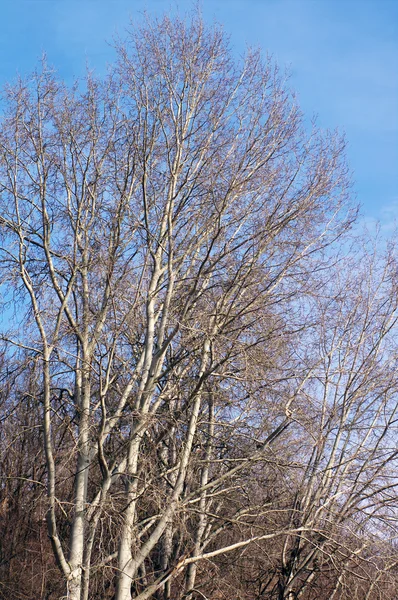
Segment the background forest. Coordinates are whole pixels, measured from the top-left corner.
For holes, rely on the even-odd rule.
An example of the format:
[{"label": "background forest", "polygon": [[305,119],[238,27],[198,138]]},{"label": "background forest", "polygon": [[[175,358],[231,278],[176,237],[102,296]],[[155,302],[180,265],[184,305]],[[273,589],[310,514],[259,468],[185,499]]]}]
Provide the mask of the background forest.
[{"label": "background forest", "polygon": [[198,14],[190,18],[148,19],[117,46],[117,59],[103,79],[88,73],[84,81],[68,87],[43,60],[39,70],[5,89],[0,133],[0,261],[1,307],[6,324],[1,331],[0,444],[0,599],[224,600],[393,600],[397,595],[398,571],[397,531],[397,257],[394,242],[358,234],[357,211],[350,199],[350,179],[345,160],[345,141],[338,134],[307,127],[288,82],[272,59],[253,49],[237,61],[221,28],[205,26]]}]

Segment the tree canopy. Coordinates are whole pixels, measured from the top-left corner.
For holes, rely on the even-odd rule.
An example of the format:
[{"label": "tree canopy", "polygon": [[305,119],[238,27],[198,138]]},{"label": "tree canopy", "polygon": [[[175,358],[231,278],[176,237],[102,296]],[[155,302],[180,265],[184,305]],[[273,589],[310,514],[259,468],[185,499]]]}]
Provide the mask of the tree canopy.
[{"label": "tree canopy", "polygon": [[220,27],[207,27],[196,13],[191,19],[148,19],[117,45],[117,59],[102,80],[89,72],[85,80],[69,88],[44,61],[36,73],[6,88],[0,130],[0,275],[3,314],[9,323],[2,328],[0,531],[0,598],[45,598],[138,600],[257,599],[393,599],[397,583],[396,521],[397,305],[397,272],[394,246],[379,252],[374,241],[350,234],[357,210],[351,206],[343,137],[307,126],[286,80],[272,60],[251,49],[241,61],[236,60]]}]

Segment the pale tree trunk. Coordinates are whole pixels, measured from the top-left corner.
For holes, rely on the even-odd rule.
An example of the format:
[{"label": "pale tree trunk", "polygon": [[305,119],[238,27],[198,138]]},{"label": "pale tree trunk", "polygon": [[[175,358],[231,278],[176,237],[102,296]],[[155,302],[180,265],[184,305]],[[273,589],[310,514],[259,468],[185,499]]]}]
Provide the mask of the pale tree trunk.
[{"label": "pale tree trunk", "polygon": [[[162,551],[162,558],[161,565],[163,572],[166,572],[170,565],[170,560],[172,553],[173,545],[172,547],[173,539],[173,524],[171,521],[166,528],[163,536]],[[163,594],[163,600],[170,600],[171,596],[171,581],[169,578],[164,585]]]},{"label": "pale tree trunk", "polygon": [[89,437],[90,397],[91,390],[89,369],[87,363],[88,352],[83,352],[82,366],[77,375],[76,388],[77,404],[80,411],[79,427],[78,450],[75,484],[75,503],[72,527],[69,560],[71,571],[68,586],[70,600],[82,600],[82,582],[85,542],[85,518],[87,498],[87,488],[90,463],[90,441]]},{"label": "pale tree trunk", "polygon": [[[214,428],[214,399],[212,394],[210,394],[209,405],[209,411],[208,438],[204,457],[205,463],[202,469],[200,484],[201,489],[205,487],[209,480],[209,469],[213,446]],[[194,549],[192,553],[193,557],[200,555],[202,550],[201,546],[204,534],[207,526],[208,520],[206,513],[206,509],[207,495],[205,490],[201,494],[199,505],[199,515],[194,544]],[[197,563],[195,562],[188,565],[186,579],[186,592],[185,597],[189,599],[192,598],[192,590],[194,589],[197,571]]]},{"label": "pale tree trunk", "polygon": [[[173,549],[173,535],[174,529],[172,520],[165,529],[161,543],[161,556],[160,567],[165,574],[170,565]],[[174,437],[177,429],[173,426],[170,430],[168,437],[169,448],[164,446],[162,450],[163,458],[164,463],[170,468],[174,467],[177,459],[176,455],[175,442]],[[171,581],[169,578],[159,589],[157,596],[159,599],[170,600],[171,596]],[[174,486],[176,481],[176,472],[171,472],[169,479],[172,486]],[[176,402],[172,401],[170,404],[170,413],[172,414],[175,409]],[[169,484],[165,481],[164,486],[166,492]]]},{"label": "pale tree trunk", "polygon": [[130,446],[128,463],[127,468],[128,476],[128,480],[126,484],[126,495],[127,505],[123,515],[123,527],[119,545],[118,558],[118,563],[120,570],[117,584],[116,597],[117,600],[131,599],[131,590],[132,578],[130,572],[130,567],[132,559],[132,547],[137,495],[138,481],[137,477],[139,450],[141,442],[141,436],[137,436]]},{"label": "pale tree trunk", "polygon": [[125,600],[131,598],[132,571],[131,567],[133,558],[132,553],[133,530],[135,518],[138,483],[138,466],[139,452],[142,439],[142,434],[138,432],[147,414],[151,394],[149,381],[151,377],[150,371],[152,363],[155,333],[155,291],[158,285],[161,274],[160,262],[161,256],[161,248],[155,256],[155,265],[148,293],[149,298],[146,309],[147,322],[146,327],[146,334],[145,355],[139,396],[137,404],[141,410],[140,419],[131,428],[128,460],[127,464],[126,507],[123,513],[123,523],[118,552],[119,574],[116,593],[116,600]]}]

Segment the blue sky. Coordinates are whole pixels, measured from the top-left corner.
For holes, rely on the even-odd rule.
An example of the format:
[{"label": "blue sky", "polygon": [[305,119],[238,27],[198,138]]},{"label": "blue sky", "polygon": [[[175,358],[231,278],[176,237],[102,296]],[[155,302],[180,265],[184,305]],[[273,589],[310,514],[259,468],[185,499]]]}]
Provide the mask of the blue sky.
[{"label": "blue sky", "polygon": [[[301,105],[308,118],[316,113],[320,126],[333,129],[337,127],[347,135],[349,163],[354,175],[354,191],[361,205],[364,219],[370,222],[379,218],[387,228],[398,214],[398,0],[203,0],[200,4],[205,20],[220,22],[231,37],[231,44],[237,54],[243,54],[247,45],[261,46],[264,51],[272,54],[282,67],[289,67],[291,74],[291,86],[296,90]],[[112,41],[113,35],[123,33],[131,18],[139,20],[143,10],[159,14],[179,6],[181,13],[190,10],[191,1],[146,0],[1,0],[2,34],[0,40],[0,86],[13,79],[17,73],[24,74],[32,70],[43,51],[62,77],[69,81],[83,74],[87,63],[101,73],[113,59]]]}]

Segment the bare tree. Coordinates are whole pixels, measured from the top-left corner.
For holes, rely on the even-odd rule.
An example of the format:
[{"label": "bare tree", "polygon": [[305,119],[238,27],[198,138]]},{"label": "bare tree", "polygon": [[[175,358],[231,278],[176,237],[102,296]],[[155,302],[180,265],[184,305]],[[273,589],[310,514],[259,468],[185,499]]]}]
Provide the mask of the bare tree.
[{"label": "bare tree", "polygon": [[[273,503],[286,516],[285,528],[301,530],[286,536],[280,550],[280,559],[274,558],[274,568],[268,568],[268,582],[264,589],[265,597],[282,599],[322,597],[321,589],[330,598],[352,598],[355,585],[359,584],[358,597],[365,597],[375,587],[374,582],[383,583],[396,559],[396,472],[397,464],[396,433],[397,411],[397,363],[396,328],[397,324],[396,277],[396,262],[393,248],[381,259],[379,253],[367,250],[360,255],[340,262],[331,283],[322,285],[309,301],[314,327],[307,328],[305,344],[296,347],[304,363],[311,366],[292,407],[290,454],[283,452],[276,458],[283,463],[283,474],[290,493]],[[275,526],[281,527],[280,517]]]},{"label": "bare tree", "polygon": [[[245,480],[270,461],[270,452],[293,423],[294,403],[302,395],[311,370],[293,352],[308,325],[308,316],[301,313],[300,300],[311,288],[314,273],[325,274],[330,256],[325,250],[346,231],[354,215],[346,211],[347,183],[343,142],[337,135],[305,130],[296,102],[274,64],[251,50],[241,65],[235,62],[219,28],[207,29],[196,15],[189,21],[165,18],[134,30],[118,49],[118,62],[103,82],[88,74],[84,92],[79,84],[69,90],[45,64],[30,78],[6,90],[6,107],[0,131],[1,279],[5,298],[19,307],[8,332],[2,332],[8,346],[23,349],[42,377],[31,396],[40,408],[47,481],[47,527],[53,551],[66,584],[66,596],[71,600],[116,596],[116,600],[194,596],[198,563],[267,540],[313,528],[313,516],[272,528],[257,525],[265,506],[251,502],[244,506]],[[326,467],[327,486],[336,485]]]}]

